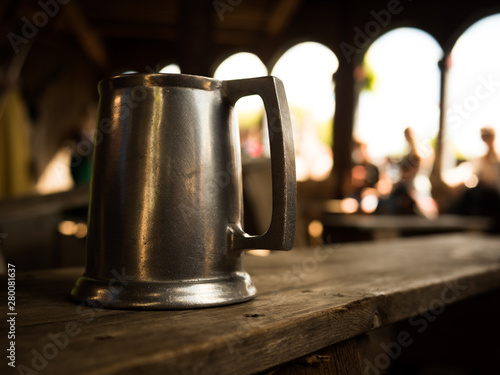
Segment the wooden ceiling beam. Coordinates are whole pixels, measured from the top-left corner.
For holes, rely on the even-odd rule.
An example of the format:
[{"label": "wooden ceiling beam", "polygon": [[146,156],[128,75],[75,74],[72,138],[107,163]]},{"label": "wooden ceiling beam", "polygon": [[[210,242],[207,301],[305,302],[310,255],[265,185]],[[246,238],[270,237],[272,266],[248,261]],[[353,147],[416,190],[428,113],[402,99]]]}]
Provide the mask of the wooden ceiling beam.
[{"label": "wooden ceiling beam", "polygon": [[267,34],[273,37],[277,35],[288,26],[292,19],[295,15],[301,5],[303,0],[280,0],[276,6],[268,21],[266,29]]},{"label": "wooden ceiling beam", "polygon": [[179,33],[177,27],[172,25],[129,25],[125,24],[121,25],[115,25],[104,24],[100,25],[96,25],[92,28],[103,38],[120,38],[154,40],[177,40]]},{"label": "wooden ceiling beam", "polygon": [[86,55],[100,68],[104,69],[109,66],[109,61],[105,47],[98,34],[89,24],[85,15],[77,3],[77,2],[72,1],[64,7],[65,16],[68,23],[69,28],[74,31]]},{"label": "wooden ceiling beam", "polygon": [[216,30],[214,35],[214,39],[216,44],[241,47],[243,48],[248,46],[253,45],[259,41],[258,36],[253,33],[249,32],[244,32],[233,30]]}]

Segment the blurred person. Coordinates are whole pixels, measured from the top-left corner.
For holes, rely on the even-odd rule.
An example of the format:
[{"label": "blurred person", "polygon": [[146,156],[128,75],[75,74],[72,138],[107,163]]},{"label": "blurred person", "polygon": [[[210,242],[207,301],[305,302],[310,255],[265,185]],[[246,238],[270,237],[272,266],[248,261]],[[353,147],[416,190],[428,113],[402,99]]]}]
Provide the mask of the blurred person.
[{"label": "blurred person", "polygon": [[380,176],[379,168],[374,164],[370,160],[367,149],[367,144],[357,140],[353,140],[352,165],[351,176],[352,174],[350,196],[360,201],[363,195],[363,192],[367,189],[374,189],[379,180]]},{"label": "blurred person", "polygon": [[76,185],[84,184],[89,184],[91,179],[92,159],[92,155],[94,146],[93,141],[93,134],[89,132],[83,131],[82,132],[74,131],[68,141],[68,146],[71,151],[70,168],[71,177]]},{"label": "blurred person", "polygon": [[379,180],[380,176],[379,168],[370,161],[367,144],[359,140],[353,139],[351,158],[351,179],[345,180],[343,186],[344,198],[343,203],[344,207],[342,211],[348,213],[362,212],[367,213],[373,213],[378,203],[378,198],[379,194],[375,188]]},{"label": "blurred person", "polygon": [[417,175],[422,161],[422,157],[418,151],[416,146],[416,142],[414,133],[412,129],[409,127],[404,130],[404,135],[407,142],[409,146],[409,153],[403,157],[400,163],[400,182],[404,183],[409,186],[413,185],[415,178]]},{"label": "blurred person", "polygon": [[408,153],[402,158],[399,164],[399,181],[395,183],[388,198],[383,200],[380,205],[377,213],[381,214],[404,215],[419,215],[429,217],[433,217],[437,215],[437,207],[433,199],[427,195],[420,193],[415,185],[415,181],[420,169],[423,158],[417,148],[417,142],[412,128],[408,127],[404,130],[404,135],[408,145],[409,149]]},{"label": "blurred person", "polygon": [[6,72],[0,71],[0,200],[27,195],[33,193],[33,177],[31,171],[31,161],[32,155],[30,147],[30,143],[32,119],[29,114],[28,106],[18,84],[10,78]]},{"label": "blurred person", "polygon": [[481,138],[486,145],[487,149],[486,153],[478,160],[475,166],[475,173],[478,178],[478,182],[482,184],[485,188],[497,190],[500,194],[500,159],[495,146],[495,130],[491,127],[484,127],[480,129]]},{"label": "blurred person", "polygon": [[249,128],[247,129],[240,129],[240,137],[242,157],[243,161],[249,160],[263,156],[263,146],[261,140],[261,133],[260,128]]},{"label": "blurred person", "polygon": [[485,154],[479,158],[472,161],[473,169],[473,173],[477,178],[477,184],[466,189],[458,203],[456,213],[466,215],[491,216],[494,220],[494,231],[500,231],[500,158],[496,150],[495,141],[495,130],[491,127],[483,127],[480,131],[481,138],[485,144],[487,149]]},{"label": "blurred person", "polygon": [[[389,157],[385,157],[383,161],[379,166],[380,175],[379,176],[379,180],[375,187],[380,197],[385,197],[389,196],[390,192],[392,191],[394,178],[394,174],[399,175],[399,168],[394,166],[393,161]],[[397,169],[396,173],[393,172]]]}]

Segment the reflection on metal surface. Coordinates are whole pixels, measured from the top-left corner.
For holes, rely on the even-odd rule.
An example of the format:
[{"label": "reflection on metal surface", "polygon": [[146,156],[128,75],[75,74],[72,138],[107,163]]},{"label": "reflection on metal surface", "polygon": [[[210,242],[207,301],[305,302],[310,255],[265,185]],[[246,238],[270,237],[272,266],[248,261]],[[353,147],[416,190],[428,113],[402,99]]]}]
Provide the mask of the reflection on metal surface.
[{"label": "reflection on metal surface", "polygon": [[[186,75],[155,74],[147,75],[132,74],[108,79],[99,84],[100,99],[98,124],[109,120],[109,130],[95,147],[88,234],[86,271],[73,288],[72,296],[75,300],[110,308],[167,309],[203,307],[241,302],[252,298],[256,292],[250,278],[242,267],[242,252],[249,248],[288,250],[293,246],[296,196],[294,154],[288,108],[282,82],[272,77],[225,81]],[[272,158],[273,210],[270,228],[263,235],[251,236],[242,231],[242,197],[241,166],[238,128],[233,111],[234,105],[240,97],[259,94],[266,106]]]}]

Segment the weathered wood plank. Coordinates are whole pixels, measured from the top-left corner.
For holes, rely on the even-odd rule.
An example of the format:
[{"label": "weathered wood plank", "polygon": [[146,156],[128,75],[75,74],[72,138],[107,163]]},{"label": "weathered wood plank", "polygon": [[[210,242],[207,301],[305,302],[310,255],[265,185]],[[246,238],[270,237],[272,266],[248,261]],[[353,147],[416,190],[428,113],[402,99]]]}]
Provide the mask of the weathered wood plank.
[{"label": "weathered wood plank", "polygon": [[361,375],[365,374],[362,358],[364,354],[364,338],[360,339],[353,339],[347,340],[313,354],[303,357],[272,370],[269,375]]},{"label": "weathered wood plank", "polygon": [[[17,292],[16,363],[33,368],[35,353],[51,355],[50,349],[58,349],[54,359],[46,359],[46,370],[51,374],[193,374],[245,374],[261,371],[362,334],[374,328],[408,318],[413,314],[432,309],[488,291],[500,288],[500,238],[456,234],[372,243],[351,244],[333,247],[297,250],[287,253],[275,253],[268,258],[247,257],[246,266],[260,293],[254,301],[231,306],[185,311],[119,311],[80,307],[69,300],[68,294],[81,269],[69,269],[18,274]],[[59,336],[61,349],[52,345]],[[5,303],[5,292],[0,298]]]}]

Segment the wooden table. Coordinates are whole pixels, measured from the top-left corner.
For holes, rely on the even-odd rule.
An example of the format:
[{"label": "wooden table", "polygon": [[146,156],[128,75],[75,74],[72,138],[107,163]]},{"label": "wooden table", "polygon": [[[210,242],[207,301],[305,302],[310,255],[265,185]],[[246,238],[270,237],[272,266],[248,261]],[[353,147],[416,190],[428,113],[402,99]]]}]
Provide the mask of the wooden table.
[{"label": "wooden table", "polygon": [[[119,311],[77,306],[67,297],[81,269],[66,269],[22,273],[18,268],[16,276],[16,365],[26,373],[77,375],[132,374],[248,374],[263,371],[302,357],[301,364],[284,365],[276,373],[322,373],[345,374],[382,373],[384,357],[367,354],[362,342],[374,329],[402,321],[419,323],[417,314],[431,310],[434,317],[448,309],[448,305],[473,298],[484,293],[500,290],[500,238],[466,234],[453,234],[376,242],[351,244],[293,250],[287,253],[274,253],[268,257],[246,257],[246,266],[260,294],[250,302],[225,307],[180,311]],[[5,365],[7,359],[2,355],[3,375],[20,373]],[[412,338],[401,337],[401,331],[394,339],[401,347]],[[2,306],[6,305],[6,281],[2,280]],[[327,349],[329,354],[307,356]],[[2,343],[8,333],[2,327]]]},{"label": "wooden table", "polygon": [[[88,210],[89,192],[89,185],[75,186],[72,190],[44,195],[36,195],[0,201],[0,251],[6,259],[11,259],[21,269],[25,270],[32,269],[51,268],[63,265],[73,265],[82,264],[84,240],[79,245],[77,237],[69,238],[61,235],[58,230],[58,225],[62,220],[86,221],[86,214]],[[69,242],[68,246],[64,246]]]},{"label": "wooden table", "polygon": [[337,242],[343,242],[342,239],[349,241],[353,241],[358,239],[365,240],[375,240],[400,237],[401,236],[412,236],[426,234],[439,234],[455,232],[486,232],[492,228],[493,224],[492,218],[483,216],[465,216],[444,214],[432,219],[420,216],[412,215],[383,215],[341,214],[323,213],[321,220],[325,228],[325,232],[330,234],[332,241]]},{"label": "wooden table", "polygon": [[36,195],[0,201],[0,228],[5,225],[19,222],[24,223],[28,220],[41,217],[45,217],[56,214],[60,214],[61,212],[75,208],[87,207],[88,205],[90,188],[87,184],[82,186],[77,186],[70,190],[66,191],[43,195]]}]

